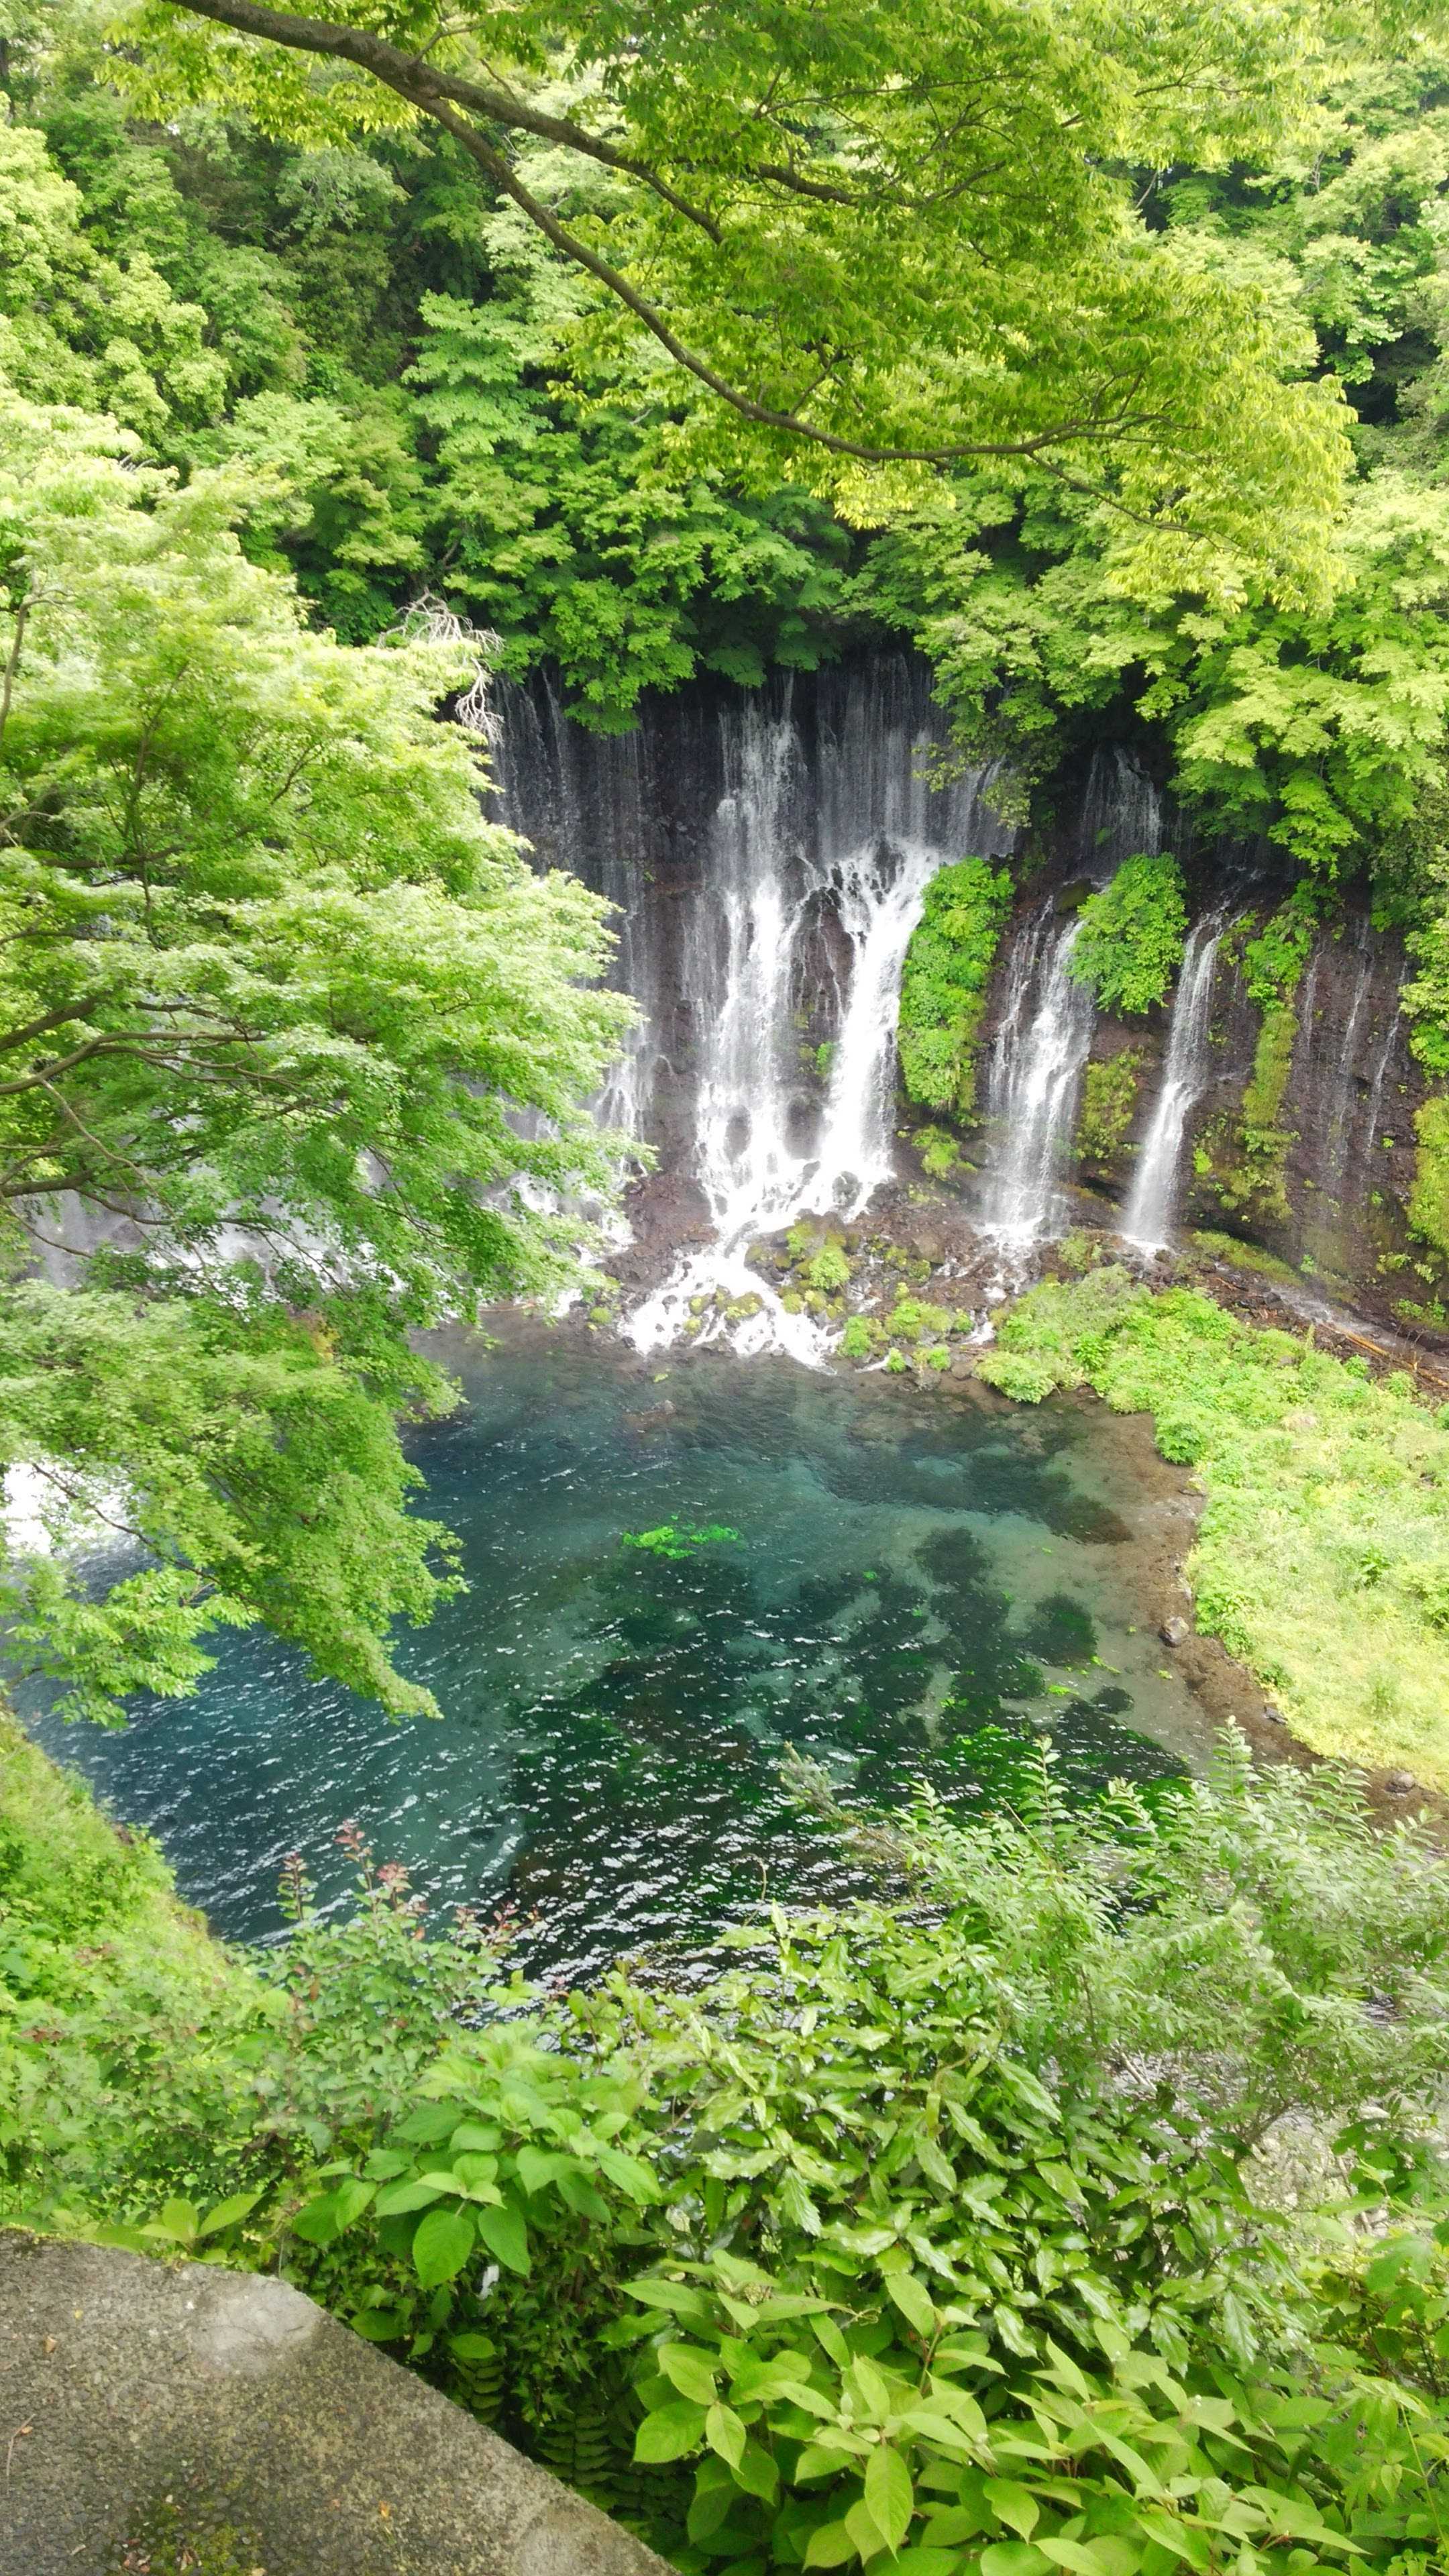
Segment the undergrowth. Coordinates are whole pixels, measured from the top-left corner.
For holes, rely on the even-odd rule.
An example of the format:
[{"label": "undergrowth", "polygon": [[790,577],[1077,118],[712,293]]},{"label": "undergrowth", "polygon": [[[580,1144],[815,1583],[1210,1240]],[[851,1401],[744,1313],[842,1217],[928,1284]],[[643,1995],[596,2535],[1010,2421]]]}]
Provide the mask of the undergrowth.
[{"label": "undergrowth", "polygon": [[1031,1291],[1007,1317],[979,1372],[1010,1396],[1036,1402],[1057,1388],[1091,1386],[1118,1412],[1150,1411],[1162,1454],[1193,1469],[1207,1499],[1188,1571],[1200,1625],[1252,1670],[1310,1746],[1373,1765],[1406,1765],[1423,1784],[1449,1790],[1449,1412],[1430,1414],[1403,1373],[1373,1382],[1363,1362],[1330,1358],[1308,1339],[1249,1326],[1185,1288],[1154,1296],[1114,1268]]},{"label": "undergrowth", "polygon": [[[885,1901],[762,1917],[728,1938],[741,1967],[688,1995],[643,1990],[617,1971],[596,1992],[547,2001],[499,1985],[491,1941],[427,1938],[402,1872],[376,1868],[358,1836],[354,1918],[323,1924],[293,1870],[293,1939],[259,1976],[230,1969],[227,2011],[166,2031],[142,2079],[115,2038],[127,2015],[94,1963],[64,2046],[90,2052],[111,2108],[59,2159],[38,2131],[9,2145],[3,2213],[112,2242],[277,2270],[632,2522],[688,2576],[863,2565],[882,2576],[1311,2576],[1332,2568],[1427,2576],[1441,2563],[1449,2416],[1434,2354],[1445,2275],[1442,2180],[1429,2135],[1449,2069],[1446,1862],[1412,1826],[1378,1836],[1350,1785],[1328,1773],[1255,1776],[1240,1743],[1225,1747],[1212,1778],[1151,1802],[1123,1787],[1074,1807],[1044,1752],[1018,1782],[1013,1813],[848,1816],[803,1768],[796,1788],[884,1878]],[[1254,2182],[1285,2112],[1323,2127],[1334,2209],[1276,2212]],[[218,2206],[183,2190],[198,2125],[216,2142]]]},{"label": "undergrowth", "polygon": [[1076,1153],[1083,1161],[1105,1167],[1114,1163],[1128,1140],[1137,1109],[1142,1058],[1139,1050],[1129,1048],[1107,1058],[1090,1061],[1086,1068],[1075,1145]]}]

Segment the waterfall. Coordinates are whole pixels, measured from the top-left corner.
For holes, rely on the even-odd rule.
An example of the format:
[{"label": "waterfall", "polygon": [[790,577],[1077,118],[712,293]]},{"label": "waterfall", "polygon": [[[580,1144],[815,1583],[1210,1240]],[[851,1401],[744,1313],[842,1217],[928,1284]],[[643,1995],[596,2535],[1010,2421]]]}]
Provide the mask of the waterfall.
[{"label": "waterfall", "polygon": [[[1352,933],[1353,974],[1347,1009],[1336,1027],[1332,992],[1321,1026],[1316,1006],[1320,959],[1330,955],[1322,933],[1305,976],[1298,1046],[1293,1067],[1293,1091],[1302,1102],[1322,1096],[1321,1143],[1314,1175],[1319,1192],[1342,1213],[1356,1199],[1362,1204],[1374,1188],[1375,1141],[1385,1083],[1399,1032],[1401,957],[1376,939],[1368,915],[1358,917]],[[1382,1027],[1373,1027],[1381,1009]]]},{"label": "waterfall", "polygon": [[640,1003],[640,1016],[594,1105],[601,1124],[643,1139],[651,1130],[657,1086],[669,1067],[660,1050],[665,1019],[667,962],[660,952],[653,910],[641,897],[654,844],[658,799],[651,738],[643,725],[622,737],[586,734],[566,717],[552,681],[544,675],[528,688],[502,681],[492,684],[489,731],[496,817],[531,842],[539,859],[578,875],[613,906],[617,947],[610,982]]},{"label": "waterfall", "polygon": [[[1068,965],[1080,928],[1075,916],[1061,917],[1050,898],[1019,922],[1006,950],[1001,1011],[987,1069],[984,1104],[987,1131],[995,1140],[994,1170],[984,1192],[981,1228],[1005,1249],[1022,1250],[1054,1232],[1064,1211],[1060,1177],[1069,1162],[1081,1083],[1091,1048],[1094,1008],[1089,990],[1073,981]],[[1165,833],[1158,789],[1127,750],[1108,745],[1092,753],[1076,838],[1077,865],[1098,889],[1106,885],[1127,857],[1160,850]]]},{"label": "waterfall", "polygon": [[[1352,996],[1331,1073],[1331,1104],[1325,1127],[1325,1146],[1318,1186],[1336,1200],[1341,1200],[1362,1098],[1357,1073],[1360,1031],[1372,990],[1375,963],[1369,916],[1362,914],[1355,925],[1353,942],[1356,964]],[[1310,1023],[1308,1047],[1312,1036]]]},{"label": "waterfall", "polygon": [[1007,1247],[1025,1247],[1050,1231],[1059,1208],[1058,1176],[1070,1146],[1079,1088],[1090,1048],[1094,1010],[1090,991],[1071,977],[1068,964],[1081,927],[1078,919],[1057,920],[1050,898],[1019,928],[1008,956],[1006,1000],[988,1071],[986,1115],[1003,1142],[1001,1158],[983,1210],[983,1229]]},{"label": "waterfall", "polygon": [[1077,837],[1077,862],[1099,885],[1106,882],[1125,858],[1143,853],[1156,854],[1164,843],[1162,800],[1153,782],[1122,746],[1100,747],[1091,756]]},{"label": "waterfall", "polygon": [[1188,1119],[1210,1080],[1209,1029],[1214,973],[1227,915],[1221,907],[1197,921],[1188,935],[1173,1003],[1162,1086],[1142,1147],[1120,1232],[1128,1242],[1145,1251],[1161,1250],[1169,1242],[1178,1189],[1179,1166]]},{"label": "waterfall", "polygon": [[1393,1008],[1388,1017],[1370,1082],[1368,1105],[1362,1136],[1362,1152],[1367,1163],[1371,1163],[1377,1139],[1384,1086],[1398,1037],[1402,1008],[1400,990],[1396,986],[1393,998]]},{"label": "waterfall", "polygon": [[[988,809],[985,772],[936,786],[926,774],[934,737],[921,673],[899,657],[817,682],[803,709],[790,688],[722,706],[713,766],[720,792],[703,832],[703,862],[684,891],[678,972],[693,1064],[692,1170],[707,1200],[712,1240],[636,1313],[631,1330],[640,1350],[662,1348],[683,1330],[694,1300],[752,1298],[758,1309],[732,1333],[738,1348],[782,1347],[807,1360],[821,1357],[823,1337],[808,1316],[790,1316],[747,1260],[750,1242],[812,1212],[855,1218],[892,1171],[895,1047],[902,963],[933,873],[956,856],[1004,854],[1013,836]],[[809,1066],[800,1024],[823,984],[833,994],[825,1085]],[[701,1339],[726,1329],[716,1310],[706,1318]]]}]

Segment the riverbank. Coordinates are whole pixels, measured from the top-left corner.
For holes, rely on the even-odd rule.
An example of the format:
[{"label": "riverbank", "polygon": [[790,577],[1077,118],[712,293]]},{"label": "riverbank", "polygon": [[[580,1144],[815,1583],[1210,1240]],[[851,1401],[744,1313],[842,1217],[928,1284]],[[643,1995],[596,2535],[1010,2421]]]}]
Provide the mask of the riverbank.
[{"label": "riverbank", "polygon": [[1205,1502],[1187,1572],[1197,1623],[1253,1671],[1296,1735],[1316,1751],[1389,1773],[1385,1786],[1449,1791],[1449,1408],[1430,1414],[1405,1371],[1374,1379],[1365,1358],[1336,1359],[1303,1336],[1249,1326],[1189,1288],[1152,1293],[1109,1266],[1074,1282],[1043,1283],[1009,1313],[978,1369],[1000,1391],[1031,1403],[1060,1388],[1090,1386],[1115,1412],[1150,1412],[1159,1450],[1193,1470]]},{"label": "riverbank", "polygon": [[[0,2202],[9,2220],[31,2212],[33,2191],[52,2209],[75,2187],[86,2197],[93,2187],[99,2141],[133,2156],[149,2123],[185,2115],[157,2075],[215,2060],[207,2035],[238,2019],[256,2001],[256,1981],[242,1958],[211,1939],[203,1917],[178,1899],[169,1868],[150,1837],[109,1820],[81,1779],[51,1761],[0,1706]],[[192,2188],[194,2167],[183,2153],[165,2188]]]}]

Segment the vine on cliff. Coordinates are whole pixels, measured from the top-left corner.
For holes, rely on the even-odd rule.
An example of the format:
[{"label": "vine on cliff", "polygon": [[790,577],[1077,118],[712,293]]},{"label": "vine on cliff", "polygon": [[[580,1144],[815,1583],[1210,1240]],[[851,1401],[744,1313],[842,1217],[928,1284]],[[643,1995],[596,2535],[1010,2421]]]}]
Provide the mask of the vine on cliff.
[{"label": "vine on cliff", "polygon": [[941,870],[928,886],[922,919],[908,947],[902,978],[899,1032],[900,1065],[905,1088],[912,1101],[968,1119],[974,1105],[975,1051],[988,983],[1012,892],[1010,873],[979,857],[967,857]]},{"label": "vine on cliff", "polygon": [[1081,907],[1080,930],[1067,965],[1073,980],[1090,988],[1101,1008],[1136,1016],[1161,1003],[1181,962],[1187,916],[1181,869],[1170,853],[1143,853],[1126,858],[1107,886],[1089,896]]}]

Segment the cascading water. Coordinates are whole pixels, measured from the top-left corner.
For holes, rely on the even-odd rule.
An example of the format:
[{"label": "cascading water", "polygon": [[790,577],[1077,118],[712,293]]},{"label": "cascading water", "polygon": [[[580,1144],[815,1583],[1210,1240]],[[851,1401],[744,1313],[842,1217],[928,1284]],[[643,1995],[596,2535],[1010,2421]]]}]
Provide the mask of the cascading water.
[{"label": "cascading water", "polygon": [[[750,1243],[810,1212],[855,1217],[890,1173],[896,1029],[902,961],[933,873],[956,855],[1002,853],[1012,837],[983,803],[984,774],[935,790],[923,775],[931,738],[902,664],[823,696],[812,769],[792,703],[732,705],[721,719],[724,785],[683,944],[682,979],[694,1022],[697,1065],[694,1170],[708,1201],[713,1240],[633,1317],[633,1339],[646,1352],[674,1340],[702,1299],[755,1302],[733,1334],[738,1348],[783,1347],[804,1360],[821,1356],[822,1335],[806,1315],[790,1315],[747,1260]],[[796,1007],[805,997],[807,958],[828,932],[836,953],[837,1016],[823,1101],[813,1097],[803,1073]],[[725,1329],[715,1306],[699,1337]]]},{"label": "cascading water", "polygon": [[1095,751],[1090,762],[1077,836],[1077,863],[1099,885],[1106,882],[1125,858],[1143,853],[1156,855],[1164,841],[1162,798],[1153,782],[1125,748],[1114,746]]},{"label": "cascading water", "polygon": [[[1375,938],[1370,917],[1360,914],[1343,941],[1353,962],[1350,976],[1319,973],[1333,962],[1328,934],[1319,934],[1302,983],[1298,1039],[1291,1078],[1297,1099],[1323,1104],[1316,1125],[1318,1143],[1309,1177],[1318,1196],[1342,1215],[1368,1199],[1374,1187],[1375,1140],[1385,1084],[1399,1031],[1402,960],[1395,948]],[[1318,996],[1322,982],[1328,984],[1328,999],[1320,1011]]]},{"label": "cascading water", "polygon": [[1209,1037],[1214,971],[1228,913],[1221,907],[1202,917],[1188,934],[1172,1009],[1167,1052],[1159,1097],[1141,1149],[1121,1229],[1123,1237],[1142,1251],[1157,1251],[1168,1245],[1177,1200],[1180,1163],[1188,1119],[1211,1079]]},{"label": "cascading water", "polygon": [[[981,1229],[1009,1254],[1020,1254],[1056,1230],[1064,1210],[1061,1179],[1070,1157],[1081,1083],[1091,1049],[1094,1009],[1090,991],[1071,977],[1069,962],[1080,930],[1076,918],[1057,914],[1051,898],[1020,920],[1006,950],[1002,1007],[988,1064],[985,1094],[986,1128],[993,1145],[993,1169],[981,1205]],[[1097,888],[1105,886],[1125,859],[1139,853],[1155,854],[1163,843],[1163,810],[1157,789],[1128,752],[1116,745],[1093,753],[1076,840],[1079,866]]]},{"label": "cascading water", "polygon": [[[1342,1196],[1362,1100],[1356,1073],[1362,1027],[1372,994],[1375,961],[1370,919],[1361,914],[1353,930],[1355,969],[1351,1001],[1330,1073],[1332,1087],[1319,1187],[1338,1201]],[[1312,1030],[1310,1018],[1307,1045],[1311,1048]]]},{"label": "cascading water", "polygon": [[990,1059],[986,1099],[987,1121],[1002,1140],[1000,1160],[983,1209],[983,1229],[1007,1249],[1023,1249],[1051,1231],[1059,1207],[1059,1175],[1070,1145],[1079,1087],[1091,1045],[1093,1005],[1089,990],[1072,978],[1068,965],[1081,928],[1077,919],[1059,920],[1050,899],[1024,922],[1011,947],[1004,1011]]},{"label": "cascading water", "polygon": [[661,1074],[660,1035],[664,1022],[664,972],[649,907],[639,899],[651,851],[651,824],[657,806],[648,735],[643,727],[622,736],[587,735],[567,718],[550,679],[542,676],[531,689],[496,681],[490,692],[490,758],[499,817],[532,842],[539,856],[580,876],[613,905],[617,948],[611,981],[640,1003],[640,1017],[620,1058],[611,1069],[595,1107],[601,1124],[641,1138],[649,1132],[656,1084]]}]

